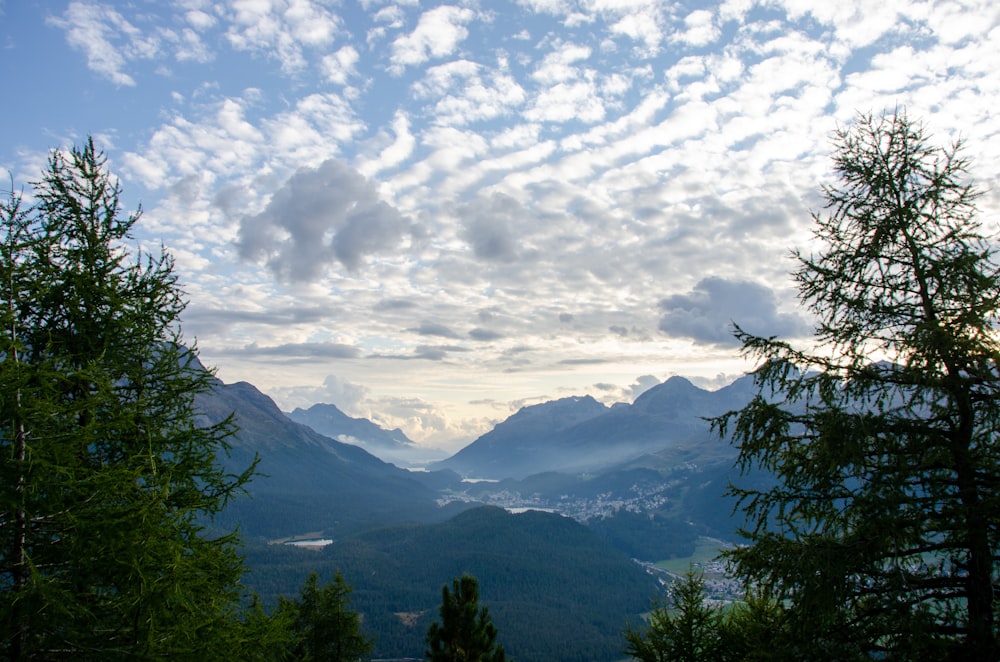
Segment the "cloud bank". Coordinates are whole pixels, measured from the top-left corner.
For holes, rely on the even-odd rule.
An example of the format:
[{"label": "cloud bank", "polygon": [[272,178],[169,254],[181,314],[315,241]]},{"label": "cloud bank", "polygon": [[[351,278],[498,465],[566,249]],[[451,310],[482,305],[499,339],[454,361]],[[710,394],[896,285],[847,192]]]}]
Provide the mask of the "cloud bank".
[{"label": "cloud bank", "polygon": [[783,314],[778,311],[776,297],[770,288],[751,281],[732,281],[717,277],[707,277],[698,282],[689,293],[672,295],[660,301],[659,307],[663,312],[658,325],[659,330],[666,334],[689,338],[701,343],[738,347],[739,343],[734,336],[735,324],[748,333],[764,337],[775,336],[790,338],[808,336],[812,330],[801,316],[794,314]]}]

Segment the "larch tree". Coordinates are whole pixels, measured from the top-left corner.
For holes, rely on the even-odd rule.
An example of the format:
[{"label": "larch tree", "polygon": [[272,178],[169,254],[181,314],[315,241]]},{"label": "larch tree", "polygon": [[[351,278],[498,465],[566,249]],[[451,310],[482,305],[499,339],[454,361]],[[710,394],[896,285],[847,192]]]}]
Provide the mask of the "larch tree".
[{"label": "larch tree", "polygon": [[1000,282],[994,251],[977,218],[977,191],[969,182],[960,142],[946,148],[933,146],[924,128],[901,112],[864,116],[837,133],[833,159],[839,184],[825,188],[826,210],[814,215],[817,249],[812,253],[796,252],[796,278],[801,300],[816,317],[816,347],[806,352],[778,339],[755,337],[737,330],[746,352],[761,362],[755,373],[760,393],[747,407],[716,420],[717,428],[740,446],[738,465],[744,471],[765,469],[776,479],[770,488],[732,488],[748,518],[749,544],[728,553],[740,577],[784,606],[785,629],[795,640],[782,642],[793,658],[817,660],[1000,660],[997,631],[1000,524],[1000,377],[997,335]]},{"label": "larch tree", "polygon": [[12,659],[74,656],[93,659],[222,657],[237,621],[243,563],[233,533],[210,534],[205,525],[251,477],[252,467],[240,475],[227,475],[217,460],[234,428],[229,420],[212,427],[195,426],[194,395],[211,388],[211,377],[182,339],[178,320],[186,305],[168,254],[153,255],[128,245],[139,214],[121,215],[119,182],[109,174],[104,156],[89,139],[82,149],[53,153],[41,180],[33,185],[30,205],[14,190],[0,206],[0,605],[0,650]]}]

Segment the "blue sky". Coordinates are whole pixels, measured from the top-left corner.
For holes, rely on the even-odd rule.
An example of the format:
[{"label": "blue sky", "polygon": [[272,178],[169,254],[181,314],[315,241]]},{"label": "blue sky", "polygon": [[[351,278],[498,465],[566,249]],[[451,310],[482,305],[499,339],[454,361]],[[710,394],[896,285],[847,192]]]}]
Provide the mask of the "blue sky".
[{"label": "blue sky", "polygon": [[[366,0],[0,1],[0,72],[5,83],[0,176],[19,185],[37,178],[49,151],[95,137],[123,184],[127,207],[144,206],[136,240],[149,247],[168,247],[190,299],[184,329],[226,382],[251,381],[287,409],[324,401],[404,432],[424,444],[454,449],[524,405],[585,392],[607,403],[625,401],[675,373],[714,388],[748,369],[729,335],[731,320],[754,332],[803,339],[810,331],[789,279],[791,248],[806,248],[820,185],[830,181],[830,134],[860,113],[904,106],[944,145],[961,135],[982,187],[991,187],[1000,168],[1000,9],[992,2],[741,0],[717,3],[640,0],[495,0],[435,2]],[[988,189],[979,206],[994,230],[1000,197]]]}]

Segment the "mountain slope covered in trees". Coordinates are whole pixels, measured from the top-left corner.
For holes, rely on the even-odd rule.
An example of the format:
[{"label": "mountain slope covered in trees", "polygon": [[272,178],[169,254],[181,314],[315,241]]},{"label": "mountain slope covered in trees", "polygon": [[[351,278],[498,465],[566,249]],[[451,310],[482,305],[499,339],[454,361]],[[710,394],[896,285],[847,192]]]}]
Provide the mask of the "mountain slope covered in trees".
[{"label": "mountain slope covered in trees", "polygon": [[436,493],[414,479],[412,473],[378,459],[360,447],[335,441],[287,418],[271,399],[248,383],[224,384],[218,380],[214,388],[196,399],[202,422],[208,423],[220,420],[233,413],[239,429],[231,440],[232,449],[225,461],[227,466],[241,467],[256,455],[260,457],[259,474],[247,487],[250,497],[233,501],[221,519],[227,525],[238,525],[245,537],[279,538],[315,531],[338,537],[358,530],[392,523],[438,521],[455,512],[439,507]]},{"label": "mountain slope covered in trees", "polygon": [[619,660],[626,621],[637,622],[660,586],[658,580],[581,524],[559,515],[534,511],[515,515],[499,508],[480,506],[439,524],[389,527],[338,540],[318,552],[276,545],[252,548],[247,560],[253,569],[246,581],[268,600],[289,585],[300,585],[312,569],[328,580],[338,569],[353,586],[352,605],[363,614],[364,631],[376,637],[374,657],[420,657],[427,626],[436,618],[442,584],[467,572],[480,581],[481,596],[500,632],[499,640],[513,659],[525,661]]}]

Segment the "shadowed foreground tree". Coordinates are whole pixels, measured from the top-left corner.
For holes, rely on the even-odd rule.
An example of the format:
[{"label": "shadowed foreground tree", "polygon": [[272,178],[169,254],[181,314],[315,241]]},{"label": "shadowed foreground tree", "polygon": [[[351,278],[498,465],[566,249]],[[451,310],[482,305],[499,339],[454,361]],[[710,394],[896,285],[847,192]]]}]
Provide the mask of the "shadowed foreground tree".
[{"label": "shadowed foreground tree", "polygon": [[656,603],[649,616],[646,627],[636,630],[629,626],[625,634],[627,645],[625,653],[642,662],[698,662],[706,660],[719,660],[722,656],[722,612],[706,604],[704,597],[704,577],[690,572],[684,579],[674,583],[671,588],[672,611],[667,605]]},{"label": "shadowed foreground tree", "polygon": [[629,625],[625,633],[626,645],[624,653],[641,662],[759,662],[795,659],[793,655],[776,648],[776,641],[781,639],[783,610],[773,601],[753,593],[748,594],[743,601],[733,605],[710,604],[706,597],[704,576],[692,572],[672,584],[670,591],[670,605],[656,603],[647,618],[645,626],[636,630]]},{"label": "shadowed foreground tree", "polygon": [[373,641],[360,632],[360,614],[349,609],[351,588],[339,572],[335,573],[333,581],[320,588],[317,587],[318,575],[313,571],[307,580],[297,600],[280,599],[275,619],[287,619],[294,642],[290,649],[292,660],[323,660],[329,662],[351,662],[366,659],[373,646]]},{"label": "shadowed foreground tree", "polygon": [[233,429],[229,421],[204,429],[194,425],[193,396],[211,387],[211,376],[182,343],[178,319],[185,305],[169,256],[128,250],[130,231],[140,215],[120,216],[118,183],[107,172],[104,157],[89,140],[82,149],[53,153],[41,181],[33,185],[33,204],[27,206],[15,191],[0,206],[0,576],[0,653],[12,659],[70,657],[101,659],[238,655],[239,580],[244,568],[234,535],[209,535],[202,522],[222,508],[252,474],[227,475],[216,461]]},{"label": "shadowed foreground tree", "polygon": [[786,645],[793,658],[816,660],[1000,660],[996,630],[1000,517],[1000,378],[997,341],[1000,279],[992,248],[976,219],[976,191],[966,182],[967,163],[958,144],[944,149],[931,145],[923,127],[899,113],[864,117],[837,134],[834,161],[840,184],[824,189],[828,213],[815,215],[816,254],[796,253],[799,297],[817,318],[817,350],[801,351],[784,342],[737,332],[746,352],[762,361],[755,374],[760,393],[747,407],[715,421],[722,435],[731,433],[740,450],[738,465],[744,471],[767,469],[778,481],[769,489],[732,489],[748,516],[748,545],[727,553],[741,577],[787,607]]},{"label": "shadowed foreground tree", "polygon": [[441,623],[433,622],[428,631],[426,639],[428,647],[424,656],[430,662],[505,662],[507,658],[502,645],[496,644],[498,631],[491,621],[487,608],[478,606],[479,592],[477,578],[464,574],[460,579],[452,580],[452,592],[446,584],[442,588],[442,603],[440,609]]}]

